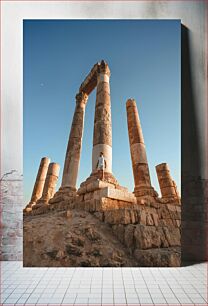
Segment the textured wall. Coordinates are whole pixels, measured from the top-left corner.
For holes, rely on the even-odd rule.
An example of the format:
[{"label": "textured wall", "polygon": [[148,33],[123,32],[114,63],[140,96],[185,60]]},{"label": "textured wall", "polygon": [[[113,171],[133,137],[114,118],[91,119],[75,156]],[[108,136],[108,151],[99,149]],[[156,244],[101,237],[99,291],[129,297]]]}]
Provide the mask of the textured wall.
[{"label": "textured wall", "polygon": [[183,199],[182,208],[182,249],[183,261],[207,259],[206,249],[207,207],[206,189],[208,184],[207,127],[207,58],[205,57],[207,45],[205,39],[207,30],[206,21],[207,6],[205,1],[138,1],[114,2],[106,1],[88,2],[78,1],[74,2],[68,1],[33,2],[27,1],[4,1],[1,6],[2,12],[2,35],[1,39],[2,63],[2,89],[1,98],[3,123],[1,120],[1,131],[2,137],[1,142],[1,173],[3,189],[8,191],[4,193],[2,209],[3,209],[3,235],[11,234],[16,237],[3,236],[2,247],[3,259],[21,258],[22,241],[18,235],[23,236],[19,231],[22,225],[22,219],[19,209],[25,205],[21,202],[22,182],[13,178],[9,175],[2,176],[14,169],[23,174],[22,165],[23,155],[22,150],[23,110],[22,87],[22,19],[40,19],[85,18],[140,19],[180,19],[184,26],[182,34],[182,55],[184,61],[182,68],[182,121],[182,138],[183,142],[182,149],[182,195]]},{"label": "textured wall", "polygon": [[1,248],[0,250],[1,260],[22,260],[22,220],[23,198],[23,190],[22,186],[23,182],[22,177],[16,170],[13,170],[5,174],[4,174],[1,180]]}]

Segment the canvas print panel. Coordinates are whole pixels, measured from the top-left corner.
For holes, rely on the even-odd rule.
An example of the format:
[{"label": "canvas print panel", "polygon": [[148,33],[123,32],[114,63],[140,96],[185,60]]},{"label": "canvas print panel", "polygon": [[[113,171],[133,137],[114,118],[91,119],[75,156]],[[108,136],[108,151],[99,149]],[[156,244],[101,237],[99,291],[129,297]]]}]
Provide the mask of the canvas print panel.
[{"label": "canvas print panel", "polygon": [[25,20],[24,25],[24,168],[25,190],[24,229],[24,266],[85,266],[89,267],[174,266],[180,266],[180,234],[181,212],[180,185],[180,20],[63,20]]}]

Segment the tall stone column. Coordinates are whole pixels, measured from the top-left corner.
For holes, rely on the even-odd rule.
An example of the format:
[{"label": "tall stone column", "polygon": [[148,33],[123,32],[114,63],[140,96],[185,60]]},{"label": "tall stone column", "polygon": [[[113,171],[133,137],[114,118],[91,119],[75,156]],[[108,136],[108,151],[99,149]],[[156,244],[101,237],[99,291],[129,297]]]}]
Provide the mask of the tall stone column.
[{"label": "tall stone column", "polygon": [[130,148],[132,164],[134,177],[135,187],[134,192],[137,197],[148,195],[152,196],[156,196],[158,194],[154,190],[151,184],[149,169],[147,159],[145,146],[144,141],[141,125],[137,108],[136,101],[133,99],[128,99],[126,103],[127,117],[128,128]]},{"label": "tall stone column", "polygon": [[102,151],[106,161],[106,167],[105,171],[112,174],[112,135],[111,112],[110,87],[109,82],[110,74],[110,70],[106,62],[102,61],[98,66],[97,75],[97,84],[96,101],[94,123],[93,145],[92,160],[92,173],[96,172],[96,168],[99,156]]},{"label": "tall stone column", "polygon": [[[40,203],[47,204],[49,201],[54,195],[56,186],[58,179],[60,169],[60,165],[57,163],[50,163],[49,165],[47,174],[45,182],[42,196],[37,202],[37,204]],[[35,205],[37,206],[39,205]]]},{"label": "tall stone column", "polygon": [[43,191],[44,186],[50,160],[48,157],[43,157],[41,160],[35,183],[33,190],[32,196],[30,201],[28,205],[27,206],[28,208],[34,206],[39,199],[41,198]]},{"label": "tall stone column", "polygon": [[66,154],[62,180],[61,189],[66,189],[76,191],[76,185],[78,174],[82,144],[82,140],[84,123],[85,108],[88,97],[88,95],[82,92],[81,92],[76,95],[76,106],[74,114],[70,133],[68,143]]},{"label": "tall stone column", "polygon": [[162,163],[158,165],[157,164],[156,169],[157,175],[160,187],[162,198],[179,198],[179,196],[176,185],[171,176],[169,167],[167,163]]}]

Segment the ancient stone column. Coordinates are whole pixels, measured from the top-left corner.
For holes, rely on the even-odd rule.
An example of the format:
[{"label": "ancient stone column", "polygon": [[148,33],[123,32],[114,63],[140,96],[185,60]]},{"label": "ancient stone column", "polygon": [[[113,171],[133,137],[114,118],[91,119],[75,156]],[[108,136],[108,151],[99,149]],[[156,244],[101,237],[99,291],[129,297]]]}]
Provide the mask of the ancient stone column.
[{"label": "ancient stone column", "polygon": [[[59,174],[60,166],[58,163],[50,163],[48,169],[43,191],[42,196],[37,202],[37,204],[39,203],[47,204],[49,201],[54,195],[57,182]],[[39,205],[35,205],[37,206]]]},{"label": "ancient stone column", "polygon": [[30,201],[27,207],[31,207],[36,204],[37,201],[41,198],[44,186],[50,160],[48,157],[43,157],[41,160],[38,172],[33,190],[32,196]]},{"label": "ancient stone column", "polygon": [[81,92],[76,95],[76,106],[74,114],[70,133],[68,143],[66,154],[62,180],[61,189],[66,189],[76,191],[76,185],[77,179],[80,160],[81,151],[82,143],[83,130],[84,122],[85,108],[88,97],[88,95],[82,92]]},{"label": "ancient stone column", "polygon": [[136,101],[133,99],[128,99],[126,103],[127,117],[128,130],[131,156],[133,170],[135,186],[134,192],[137,197],[142,196],[149,195],[154,196],[157,194],[152,187],[151,184],[149,169],[147,159],[145,146],[144,141],[141,125],[137,108]]},{"label": "ancient stone column", "polygon": [[180,198],[180,195],[176,184],[174,180],[173,179],[173,183],[175,190],[175,192],[178,198]]},{"label": "ancient stone column", "polygon": [[94,123],[93,145],[92,160],[92,173],[96,172],[96,168],[99,156],[102,151],[106,161],[106,167],[105,171],[111,173],[112,173],[112,136],[111,113],[110,88],[109,82],[110,74],[110,70],[106,62],[102,61],[98,66],[97,75],[97,84],[96,101]]},{"label": "ancient stone column", "polygon": [[176,184],[175,183],[172,179],[171,174],[170,176],[170,171],[169,167],[167,163],[162,163],[158,165],[157,164],[156,169],[157,175],[160,187],[162,198],[178,198],[179,196],[177,190]]}]

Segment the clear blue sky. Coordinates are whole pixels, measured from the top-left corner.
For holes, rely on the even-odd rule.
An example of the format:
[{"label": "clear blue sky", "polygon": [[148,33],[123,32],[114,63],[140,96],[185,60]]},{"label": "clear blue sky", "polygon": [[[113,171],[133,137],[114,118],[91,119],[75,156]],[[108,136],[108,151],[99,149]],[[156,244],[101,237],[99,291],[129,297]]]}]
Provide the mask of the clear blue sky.
[{"label": "clear blue sky", "polygon": [[[121,185],[126,186],[132,191],[134,187],[129,145],[125,104],[128,98],[135,98],[137,103],[144,136],[153,186],[159,191],[155,168],[157,164],[164,162],[169,164],[172,175],[180,189],[180,172],[181,130],[180,119],[181,115],[180,88],[180,20],[174,20],[46,20],[24,20],[24,186],[25,202],[29,201],[40,161],[41,157],[46,156],[50,157],[52,161],[60,163],[61,169],[58,188],[61,182],[66,148],[75,105],[75,97],[81,83],[94,64],[102,59],[107,61],[111,70],[110,86],[111,90],[113,141],[113,173]],[[95,95],[95,90],[89,97],[86,110],[82,152],[78,181],[78,185],[91,174],[91,164]]]}]

